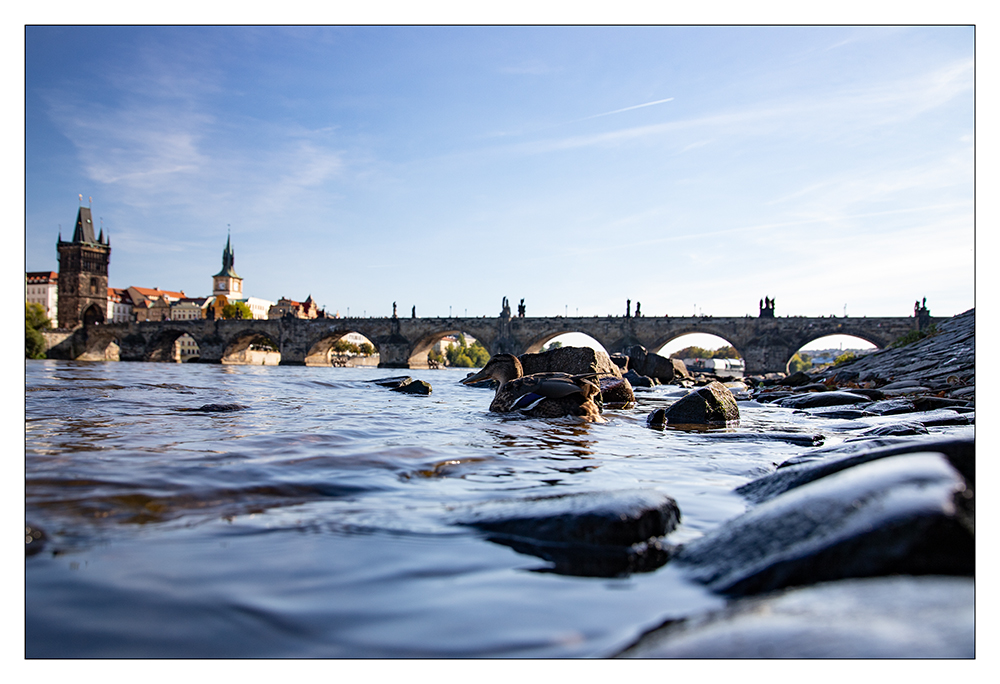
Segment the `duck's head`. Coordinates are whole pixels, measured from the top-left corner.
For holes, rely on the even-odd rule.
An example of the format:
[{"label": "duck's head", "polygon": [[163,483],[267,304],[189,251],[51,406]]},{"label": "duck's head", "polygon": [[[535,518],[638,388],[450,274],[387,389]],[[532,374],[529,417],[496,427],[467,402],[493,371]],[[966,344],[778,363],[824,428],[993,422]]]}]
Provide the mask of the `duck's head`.
[{"label": "duck's head", "polygon": [[523,368],[518,358],[510,354],[498,354],[493,356],[479,372],[462,380],[463,385],[488,379],[496,380],[501,387],[510,380],[523,376]]}]

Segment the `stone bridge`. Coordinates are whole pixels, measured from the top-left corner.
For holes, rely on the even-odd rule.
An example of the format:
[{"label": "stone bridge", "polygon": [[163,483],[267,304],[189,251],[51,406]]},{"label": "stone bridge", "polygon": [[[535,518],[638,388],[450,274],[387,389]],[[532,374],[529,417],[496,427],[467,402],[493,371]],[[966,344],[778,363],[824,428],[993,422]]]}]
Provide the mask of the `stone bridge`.
[{"label": "stone bridge", "polygon": [[823,336],[838,334],[855,336],[882,348],[910,330],[925,328],[935,321],[924,308],[908,317],[863,318],[838,317],[773,317],[773,309],[762,309],[760,317],[510,317],[508,308],[497,318],[371,318],[171,321],[93,325],[79,329],[50,352],[50,358],[107,359],[113,342],[118,345],[118,359],[124,361],[173,361],[174,342],[186,332],[198,343],[201,363],[219,363],[246,350],[257,338],[265,337],[281,352],[281,365],[330,366],[329,350],[343,336],[354,331],[370,339],[380,355],[380,368],[426,368],[428,351],[445,335],[464,333],[476,338],[491,354],[538,352],[549,340],[566,333],[583,333],[595,339],[611,354],[639,344],[654,352],[675,338],[692,332],[719,336],[731,344],[745,361],[745,373],[786,372],[789,360],[803,346]]}]

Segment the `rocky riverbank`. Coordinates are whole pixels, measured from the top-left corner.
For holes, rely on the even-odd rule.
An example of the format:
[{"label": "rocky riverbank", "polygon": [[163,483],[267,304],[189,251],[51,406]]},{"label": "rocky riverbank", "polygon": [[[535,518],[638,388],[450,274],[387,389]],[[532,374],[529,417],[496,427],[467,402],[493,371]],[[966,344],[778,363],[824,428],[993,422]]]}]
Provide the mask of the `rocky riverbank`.
[{"label": "rocky riverbank", "polygon": [[649,632],[618,655],[622,657],[728,657],[969,658],[975,656],[975,443],[972,431],[947,439],[929,433],[928,427],[975,425],[975,314],[973,309],[940,325],[931,335],[910,344],[884,350],[818,373],[747,379],[755,386],[750,399],[841,421],[899,415],[899,422],[884,423],[836,446],[813,450],[778,465],[774,472],[736,489],[751,505],[748,511],[701,538],[670,551],[671,562],[710,589],[731,599],[725,610],[671,622]]},{"label": "rocky riverbank", "polygon": [[855,421],[861,426],[852,437],[825,448],[823,434],[718,432],[716,438],[770,438],[801,445],[809,449],[735,491],[747,501],[748,511],[693,541],[676,547],[666,541],[683,514],[673,499],[653,491],[626,491],[524,499],[461,514],[455,523],[478,528],[496,542],[548,560],[556,573],[592,576],[613,576],[652,571],[668,563],[729,601],[724,610],[672,621],[650,631],[617,655],[624,657],[768,658],[783,657],[869,658],[974,657],[975,521],[975,316],[972,310],[945,322],[925,338],[811,374],[746,378],[744,382],[724,383],[691,375],[674,363],[651,359],[641,347],[613,358],[616,369],[575,351],[587,369],[641,387],[664,382],[694,388],[685,396],[647,416],[649,428],[695,430],[738,425],[740,407],[771,405],[831,421]]}]

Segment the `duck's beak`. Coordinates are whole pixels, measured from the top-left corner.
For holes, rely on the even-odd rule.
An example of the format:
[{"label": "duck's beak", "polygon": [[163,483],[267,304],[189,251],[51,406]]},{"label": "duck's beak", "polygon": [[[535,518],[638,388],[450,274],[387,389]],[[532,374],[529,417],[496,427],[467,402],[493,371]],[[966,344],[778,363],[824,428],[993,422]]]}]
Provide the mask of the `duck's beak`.
[{"label": "duck's beak", "polygon": [[463,384],[469,384],[483,380],[492,379],[492,374],[485,374],[485,367],[477,373],[471,376],[465,378],[460,381]]}]

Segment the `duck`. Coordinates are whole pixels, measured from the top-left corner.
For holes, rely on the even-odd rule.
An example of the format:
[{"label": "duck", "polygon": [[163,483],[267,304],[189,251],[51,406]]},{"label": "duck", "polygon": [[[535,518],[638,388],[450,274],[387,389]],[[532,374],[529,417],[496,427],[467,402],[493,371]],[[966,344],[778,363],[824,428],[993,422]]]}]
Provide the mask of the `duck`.
[{"label": "duck", "polygon": [[597,377],[595,373],[574,375],[558,372],[537,373],[525,376],[521,362],[516,356],[509,354],[497,354],[492,357],[480,371],[461,380],[466,385],[489,379],[494,380],[499,384],[489,410],[496,413],[510,413],[519,412],[533,417],[548,418],[568,416],[578,416],[590,421],[603,422],[598,404],[601,388],[593,379]]}]

